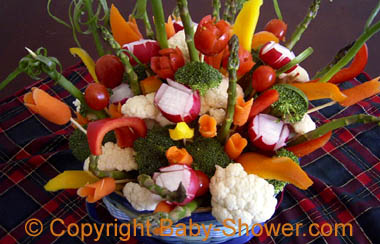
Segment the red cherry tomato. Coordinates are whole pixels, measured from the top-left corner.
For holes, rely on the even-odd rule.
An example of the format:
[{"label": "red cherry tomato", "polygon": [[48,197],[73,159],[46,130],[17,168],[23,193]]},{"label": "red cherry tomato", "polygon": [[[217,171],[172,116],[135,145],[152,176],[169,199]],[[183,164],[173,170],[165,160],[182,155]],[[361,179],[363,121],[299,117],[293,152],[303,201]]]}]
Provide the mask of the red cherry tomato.
[{"label": "red cherry tomato", "polygon": [[97,60],[95,66],[95,71],[98,79],[100,83],[107,87],[112,89],[121,84],[123,78],[124,70],[124,66],[120,59],[114,55],[104,55]]},{"label": "red cherry tomato", "polygon": [[207,193],[209,189],[209,183],[210,181],[207,175],[201,171],[199,170],[195,170],[196,173],[198,177],[199,183],[200,188],[199,189],[196,194],[196,198],[197,197],[201,196]]},{"label": "red cherry tomato", "polygon": [[85,91],[85,98],[87,105],[91,108],[95,110],[101,110],[105,108],[108,105],[109,101],[109,93],[104,85],[97,83],[91,83],[93,84],[89,84]]},{"label": "red cherry tomato", "polygon": [[178,47],[175,49],[169,48],[160,50],[159,53],[160,56],[156,56],[151,58],[151,69],[161,78],[165,78],[163,79],[169,78],[173,79],[175,73],[180,67],[184,66],[185,63],[183,55],[180,49]]},{"label": "red cherry tomato", "polygon": [[203,18],[199,24],[197,28],[196,32],[194,36],[194,42],[197,49],[205,55],[209,56],[213,56],[219,53],[227,46],[229,38],[230,26],[225,20],[221,20],[215,23],[215,18],[213,18],[209,15]]},{"label": "red cherry tomato", "polygon": [[284,41],[287,29],[287,25],[284,21],[277,19],[271,19],[266,25],[264,29],[266,31],[273,33],[279,40]]},{"label": "red cherry tomato", "polygon": [[[238,77],[239,76],[242,76],[250,70],[254,65],[255,64],[253,60],[252,56],[249,51],[248,51],[244,49],[240,46],[238,51],[239,61],[239,68],[237,72]],[[227,69],[229,54],[230,56],[228,49],[226,49],[225,54],[223,58],[223,66],[226,70]]]},{"label": "red cherry tomato", "polygon": [[255,91],[260,92],[261,92],[271,87],[275,83],[276,79],[276,74],[275,70],[271,67],[266,65],[262,65],[253,72],[252,77],[252,86]]}]

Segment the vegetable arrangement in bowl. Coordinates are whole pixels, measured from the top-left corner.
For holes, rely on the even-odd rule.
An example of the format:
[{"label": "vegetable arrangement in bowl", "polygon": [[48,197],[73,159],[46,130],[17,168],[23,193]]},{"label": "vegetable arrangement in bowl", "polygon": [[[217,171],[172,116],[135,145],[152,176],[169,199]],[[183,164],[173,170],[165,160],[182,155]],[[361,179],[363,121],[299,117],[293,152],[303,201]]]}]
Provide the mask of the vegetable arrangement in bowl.
[{"label": "vegetable arrangement in bowl", "polygon": [[[53,123],[63,125],[70,122],[76,128],[70,138],[69,145],[75,157],[84,162],[84,171],[66,171],[52,179],[45,186],[45,190],[78,189],[78,195],[90,202],[96,202],[114,192],[122,194],[136,211],[154,211],[138,215],[136,219],[143,224],[148,218],[156,227],[165,216],[177,221],[196,213],[201,208],[209,210],[217,222],[222,223],[227,219],[239,220],[249,226],[267,221],[273,215],[277,202],[276,196],[289,183],[304,191],[314,183],[298,163],[300,158],[324,146],[330,138],[333,130],[355,123],[380,123],[380,118],[364,114],[353,115],[333,120],[318,127],[308,114],[337,103],[345,108],[380,92],[379,77],[350,89],[342,90],[336,84],[355,78],[365,67],[368,51],[365,42],[380,29],[380,22],[371,24],[379,8],[372,12],[364,31],[352,45],[339,52],[335,60],[311,79],[300,63],[314,52],[311,46],[296,56],[291,50],[300,39],[302,34],[317,14],[321,1],[314,0],[304,19],[284,44],[287,26],[282,19],[278,3],[274,1],[278,19],[270,20],[263,31],[254,32],[263,0],[226,1],[224,15],[220,17],[220,1],[213,1],[214,12],[202,18],[198,25],[192,21],[186,0],[177,0],[177,8],[165,23],[162,0],[151,0],[154,17],[154,32],[146,11],[147,0],[137,0],[135,9],[127,21],[113,4],[110,9],[104,1],[99,1],[99,10],[95,14],[90,7],[98,1],[73,1],[74,13],[84,11],[92,21],[82,22],[78,16],[71,20],[75,41],[79,23],[87,25],[100,55],[96,62],[82,48],[72,48],[69,52],[80,57],[94,80],[81,92],[56,69],[61,65],[56,58],[47,56],[47,52],[43,47],[34,52],[27,48],[29,54],[21,60],[16,71],[0,84],[1,89],[22,71],[34,78],[44,72],[75,97],[75,117],[67,105],[38,88],[33,88],[24,98],[26,107]],[[331,99],[332,101],[319,107],[309,109],[310,100]],[[147,39],[141,33],[135,19],[143,20]],[[100,39],[104,40],[113,54],[107,54]],[[104,10],[104,18],[99,18],[100,10]],[[344,68],[352,60],[352,65]]]}]

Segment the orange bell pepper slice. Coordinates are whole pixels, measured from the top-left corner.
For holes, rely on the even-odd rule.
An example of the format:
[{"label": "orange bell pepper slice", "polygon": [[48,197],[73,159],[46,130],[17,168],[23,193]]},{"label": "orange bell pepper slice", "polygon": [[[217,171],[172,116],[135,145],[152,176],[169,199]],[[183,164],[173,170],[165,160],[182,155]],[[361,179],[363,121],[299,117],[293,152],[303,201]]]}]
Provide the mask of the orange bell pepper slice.
[{"label": "orange bell pepper slice", "polygon": [[287,150],[292,152],[298,157],[302,157],[307,155],[322,147],[328,142],[332,135],[332,133],[331,131],[318,138],[301,143],[294,146],[288,147],[286,148]]},{"label": "orange bell pepper slice", "polygon": [[225,145],[225,151],[230,158],[234,160],[235,159],[240,156],[244,149],[247,145],[248,143],[246,139],[242,137],[241,136],[239,133],[234,133],[227,141]]},{"label": "orange bell pepper slice", "polygon": [[93,203],[99,200],[115,191],[116,187],[116,183],[114,179],[109,177],[100,180],[94,183],[85,185],[85,186],[78,189],[77,194],[82,197],[86,197],[86,201],[90,203]]},{"label": "orange bell pepper slice", "polygon": [[198,122],[199,124],[199,131],[202,136],[206,138],[211,138],[216,136],[217,132],[217,122],[215,118],[206,114],[200,117]]},{"label": "orange bell pepper slice", "polygon": [[289,84],[291,85],[298,88],[304,92],[308,99],[309,100],[316,100],[320,99],[329,98],[335,101],[340,102],[346,99],[348,97],[343,93],[342,93],[337,85],[330,83],[312,82],[309,82],[305,83],[293,83]]},{"label": "orange bell pepper slice", "polygon": [[159,76],[150,76],[145,79],[141,81],[140,80],[140,85],[142,92],[145,95],[154,92],[158,91],[158,90],[162,84],[162,81],[157,77]]},{"label": "orange bell pepper slice", "polygon": [[30,89],[33,90],[32,91],[24,95],[24,105],[31,109],[34,113],[38,114],[47,120],[55,124],[59,125],[63,125],[69,122],[71,118],[71,111],[67,104],[64,103],[58,99],[50,95],[44,91],[38,88],[34,87]]},{"label": "orange bell pepper slice", "polygon": [[379,83],[380,76],[370,81],[365,82],[352,88],[347,89],[342,91],[347,97],[348,98],[344,100],[338,103],[342,106],[343,106],[347,107],[357,103],[358,102],[365,99],[377,94],[380,93],[380,81]]},{"label": "orange bell pepper slice", "polygon": [[287,182],[292,184],[301,189],[305,190],[313,184],[313,181],[309,177],[305,171],[296,163],[288,157],[273,157],[273,158],[256,153],[251,152],[247,153],[244,153],[237,158],[236,162],[241,163],[243,167],[248,174],[254,174],[259,176],[265,179],[274,179]]},{"label": "orange bell pepper slice", "polygon": [[190,166],[192,165],[193,159],[191,155],[189,154],[185,148],[180,149],[175,146],[171,146],[166,152],[166,154],[165,154],[170,164],[184,164]]},{"label": "orange bell pepper slice", "polygon": [[268,42],[273,41],[277,43],[279,43],[279,39],[272,33],[267,31],[262,31],[258,32],[253,35],[252,44],[252,49],[257,50],[262,46]]},{"label": "orange bell pepper slice", "polygon": [[106,108],[106,112],[110,115],[111,118],[119,118],[123,116],[123,114],[121,112],[121,105],[120,101],[117,105],[115,104],[110,104],[108,108]]},{"label": "orange bell pepper slice", "polygon": [[235,111],[233,119],[233,124],[237,126],[242,126],[247,122],[251,109],[253,102],[253,98],[252,98],[246,102],[245,102],[243,97],[241,96],[240,95],[237,99],[235,106]]}]

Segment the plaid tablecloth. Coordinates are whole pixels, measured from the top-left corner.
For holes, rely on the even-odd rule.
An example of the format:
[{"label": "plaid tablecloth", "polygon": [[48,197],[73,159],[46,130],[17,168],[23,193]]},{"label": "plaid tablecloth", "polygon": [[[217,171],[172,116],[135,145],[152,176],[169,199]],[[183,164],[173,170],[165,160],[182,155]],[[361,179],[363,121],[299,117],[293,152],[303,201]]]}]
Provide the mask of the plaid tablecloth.
[{"label": "plaid tablecloth", "polygon": [[[380,215],[380,127],[373,125],[363,125],[359,124],[336,130],[327,145],[302,159],[301,164],[315,182],[307,191],[302,191],[291,185],[286,186],[283,201],[269,223],[280,224],[278,223],[302,224],[298,237],[280,235],[274,238],[264,235],[252,239],[253,243],[380,243],[380,226],[379,222]],[[50,233],[49,224],[55,218],[63,219],[66,226],[72,223],[81,223],[92,222],[86,211],[84,200],[76,195],[75,191],[69,190],[50,193],[42,189],[48,180],[64,170],[81,169],[83,164],[75,159],[68,148],[68,137],[72,129],[71,125],[56,126],[35,115],[23,105],[23,96],[31,87],[27,88],[0,102],[0,244],[23,243],[83,243],[78,237],[71,237],[66,234],[61,237],[55,237]],[[348,108],[343,108],[338,105],[333,106],[312,114],[313,119],[319,124],[335,118],[358,113],[365,113],[380,116],[380,96],[376,96]],[[307,233],[311,223],[351,223],[353,228],[353,236],[319,236],[313,237]],[[73,97],[49,79],[32,84],[41,88],[72,106]],[[78,87],[83,88],[91,78],[81,64],[66,69],[64,75]],[[26,221],[31,218],[37,218],[45,225],[41,235],[37,237],[28,237],[24,228]],[[120,243],[119,238],[103,236],[97,243]],[[108,215],[102,204],[97,204],[99,212]],[[93,235],[85,239],[85,243],[95,243]],[[345,82],[346,88],[359,83],[359,81]],[[66,227],[55,225],[57,232]],[[319,101],[320,105],[327,101]]]}]

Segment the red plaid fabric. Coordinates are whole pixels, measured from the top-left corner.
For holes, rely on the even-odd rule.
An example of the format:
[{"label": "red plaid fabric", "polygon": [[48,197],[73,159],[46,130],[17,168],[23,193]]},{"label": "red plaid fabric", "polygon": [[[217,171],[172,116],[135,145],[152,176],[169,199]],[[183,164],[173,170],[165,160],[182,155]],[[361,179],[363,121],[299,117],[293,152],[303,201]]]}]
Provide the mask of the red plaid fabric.
[{"label": "red plaid fabric", "polygon": [[[307,191],[302,191],[291,185],[286,186],[283,201],[269,223],[278,224],[289,223],[294,226],[302,224],[297,237],[284,235],[272,236],[263,235],[252,239],[252,243],[380,243],[377,235],[380,231],[380,225],[376,222],[380,215],[380,146],[380,127],[371,124],[367,125],[355,125],[335,131],[330,141],[322,148],[303,158],[301,164],[315,182]],[[83,243],[79,237],[72,237],[66,234],[61,237],[54,237],[48,228],[54,218],[63,218],[66,227],[71,223],[92,223],[85,209],[84,200],[80,198],[71,190],[48,193],[43,188],[48,180],[65,170],[82,168],[82,162],[78,162],[68,149],[67,140],[72,130],[71,125],[57,126],[32,113],[23,104],[23,96],[31,88],[29,87],[0,102],[0,243]],[[365,113],[380,116],[380,97],[376,96],[348,108],[343,108],[338,105],[333,106],[312,114],[313,119],[319,124],[335,118],[358,113]],[[353,236],[344,236],[338,231],[339,236],[310,236],[308,228],[313,223],[324,224],[348,223],[352,225]],[[81,64],[66,69],[64,75],[78,87],[83,89],[91,78]],[[49,79],[32,84],[72,105],[74,98]],[[37,218],[44,224],[44,231],[37,237],[30,237],[25,232],[25,222],[32,218]],[[119,237],[108,237],[103,235],[97,243],[119,243]],[[55,224],[55,233],[65,229],[63,225]],[[98,203],[97,207],[100,212],[107,215],[103,205]],[[95,243],[93,235],[84,239],[86,243]],[[351,81],[343,85],[347,87],[355,85],[360,81]],[[315,106],[327,101],[318,101]]]}]

